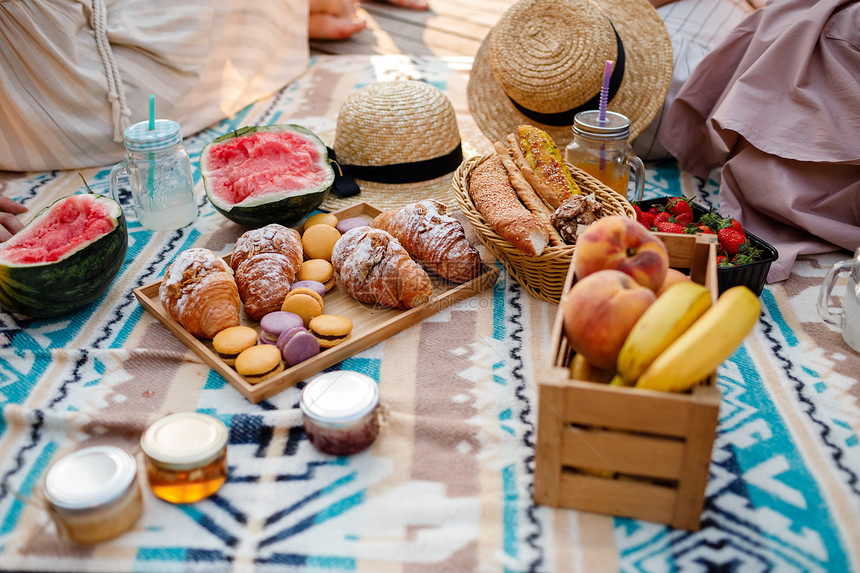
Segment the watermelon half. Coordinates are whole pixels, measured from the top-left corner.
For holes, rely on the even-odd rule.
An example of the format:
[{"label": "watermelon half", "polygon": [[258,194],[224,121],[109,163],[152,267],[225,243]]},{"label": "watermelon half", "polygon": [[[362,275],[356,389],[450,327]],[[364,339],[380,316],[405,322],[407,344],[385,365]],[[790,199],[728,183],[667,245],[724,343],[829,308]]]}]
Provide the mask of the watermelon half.
[{"label": "watermelon half", "polygon": [[0,308],[38,318],[48,318],[62,315],[84,306],[99,297],[110,285],[119,272],[124,262],[128,244],[126,221],[121,206],[111,198],[93,193],[66,196],[36,214],[24,228],[0,246]]},{"label": "watermelon half", "polygon": [[311,131],[299,125],[283,124],[257,127],[245,127],[217,138],[203,148],[199,162],[205,192],[212,205],[227,218],[241,225],[256,228],[273,223],[288,225],[307,215],[323,202],[334,181],[335,175],[324,143]]}]

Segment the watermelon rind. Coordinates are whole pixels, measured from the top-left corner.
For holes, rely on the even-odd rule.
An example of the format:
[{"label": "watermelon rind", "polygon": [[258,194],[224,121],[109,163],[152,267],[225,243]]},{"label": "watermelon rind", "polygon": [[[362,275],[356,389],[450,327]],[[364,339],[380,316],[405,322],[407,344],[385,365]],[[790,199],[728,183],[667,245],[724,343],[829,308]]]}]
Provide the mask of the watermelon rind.
[{"label": "watermelon rind", "polygon": [[[217,138],[205,146],[201,152],[199,163],[204,189],[209,201],[217,211],[230,220],[246,227],[257,228],[273,223],[289,225],[301,219],[313,211],[324,201],[334,182],[335,176],[326,146],[314,132],[302,126],[294,124],[275,124],[264,126],[249,126],[240,128]],[[318,151],[320,159],[318,168],[326,171],[325,180],[319,185],[298,191],[287,191],[256,196],[249,196],[239,203],[232,204],[217,196],[212,187],[213,170],[209,163],[209,157],[214,148],[229,140],[264,132],[275,133],[289,132],[302,138],[313,145]]]},{"label": "watermelon rind", "polygon": [[66,253],[58,261],[43,263],[13,263],[4,257],[4,249],[14,244],[15,237],[24,237],[62,203],[75,195],[62,198],[37,213],[17,235],[0,246],[0,309],[34,318],[52,318],[68,314],[85,306],[101,296],[110,286],[120,271],[124,262],[128,244],[127,224],[121,206],[111,198],[93,193],[86,193],[94,201],[108,203],[110,219],[114,226],[109,232]]}]

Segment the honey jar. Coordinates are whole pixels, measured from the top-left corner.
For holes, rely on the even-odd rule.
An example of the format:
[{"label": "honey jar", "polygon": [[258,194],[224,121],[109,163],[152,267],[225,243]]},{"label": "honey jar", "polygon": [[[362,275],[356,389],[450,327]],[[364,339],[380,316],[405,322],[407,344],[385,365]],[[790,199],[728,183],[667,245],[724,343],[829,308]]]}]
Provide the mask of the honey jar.
[{"label": "honey jar", "polygon": [[141,448],[144,454],[149,485],[155,496],[172,503],[192,503],[212,495],[223,485],[227,476],[227,453],[228,431],[223,422],[209,415],[195,412],[168,415],[152,423],[141,437]]},{"label": "honey jar", "polygon": [[364,450],[374,442],[380,430],[379,399],[378,385],[372,378],[357,372],[344,370],[325,373],[311,380],[302,391],[300,402],[306,434],[312,445],[321,452],[339,456],[351,455]]},{"label": "honey jar", "polygon": [[91,544],[106,541],[123,533],[133,526],[142,513],[142,498],[137,476],[137,465],[133,457],[122,449],[111,446],[95,446],[81,449],[62,457],[48,469],[43,487],[43,491],[49,513],[61,536],[76,543]]}]

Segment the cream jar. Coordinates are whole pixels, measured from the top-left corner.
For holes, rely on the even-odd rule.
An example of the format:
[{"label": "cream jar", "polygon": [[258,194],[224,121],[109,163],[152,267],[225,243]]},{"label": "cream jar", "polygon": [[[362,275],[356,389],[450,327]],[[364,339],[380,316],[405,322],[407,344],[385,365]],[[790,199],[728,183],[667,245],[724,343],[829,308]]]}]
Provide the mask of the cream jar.
[{"label": "cream jar", "polygon": [[89,544],[101,542],[111,539],[130,529],[142,514],[142,498],[137,476],[137,465],[133,457],[122,449],[111,446],[95,446],[81,449],[62,457],[49,468],[45,478],[43,491],[49,512],[61,536],[78,543]]},{"label": "cream jar", "polygon": [[321,452],[339,456],[355,454],[365,449],[375,441],[380,429],[379,400],[379,389],[375,381],[366,375],[352,371],[334,371],[320,375],[309,382],[302,391],[300,402],[306,434],[311,444]]},{"label": "cream jar", "polygon": [[227,453],[228,431],[224,423],[212,416],[195,412],[168,415],[152,423],[141,437],[141,448],[144,454],[149,485],[155,496],[172,503],[191,503],[213,495],[227,479]]}]

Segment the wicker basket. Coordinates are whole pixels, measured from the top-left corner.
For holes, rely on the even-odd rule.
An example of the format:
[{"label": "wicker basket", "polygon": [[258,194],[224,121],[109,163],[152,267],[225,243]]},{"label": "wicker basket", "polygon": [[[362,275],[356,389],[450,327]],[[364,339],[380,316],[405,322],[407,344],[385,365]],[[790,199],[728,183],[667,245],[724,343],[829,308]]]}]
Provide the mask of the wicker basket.
[{"label": "wicker basket", "polygon": [[[556,303],[560,300],[565,279],[573,257],[575,245],[549,246],[538,256],[531,256],[517,249],[495,232],[477,209],[469,193],[469,185],[471,174],[475,167],[489,156],[475,156],[464,161],[455,172],[453,178],[454,193],[460,208],[474,228],[479,239],[502,263],[518,283],[532,295],[540,299]],[[585,172],[568,164],[575,181],[585,194],[594,193],[608,213],[622,215],[635,219],[635,213],[631,205],[626,199]]]}]

